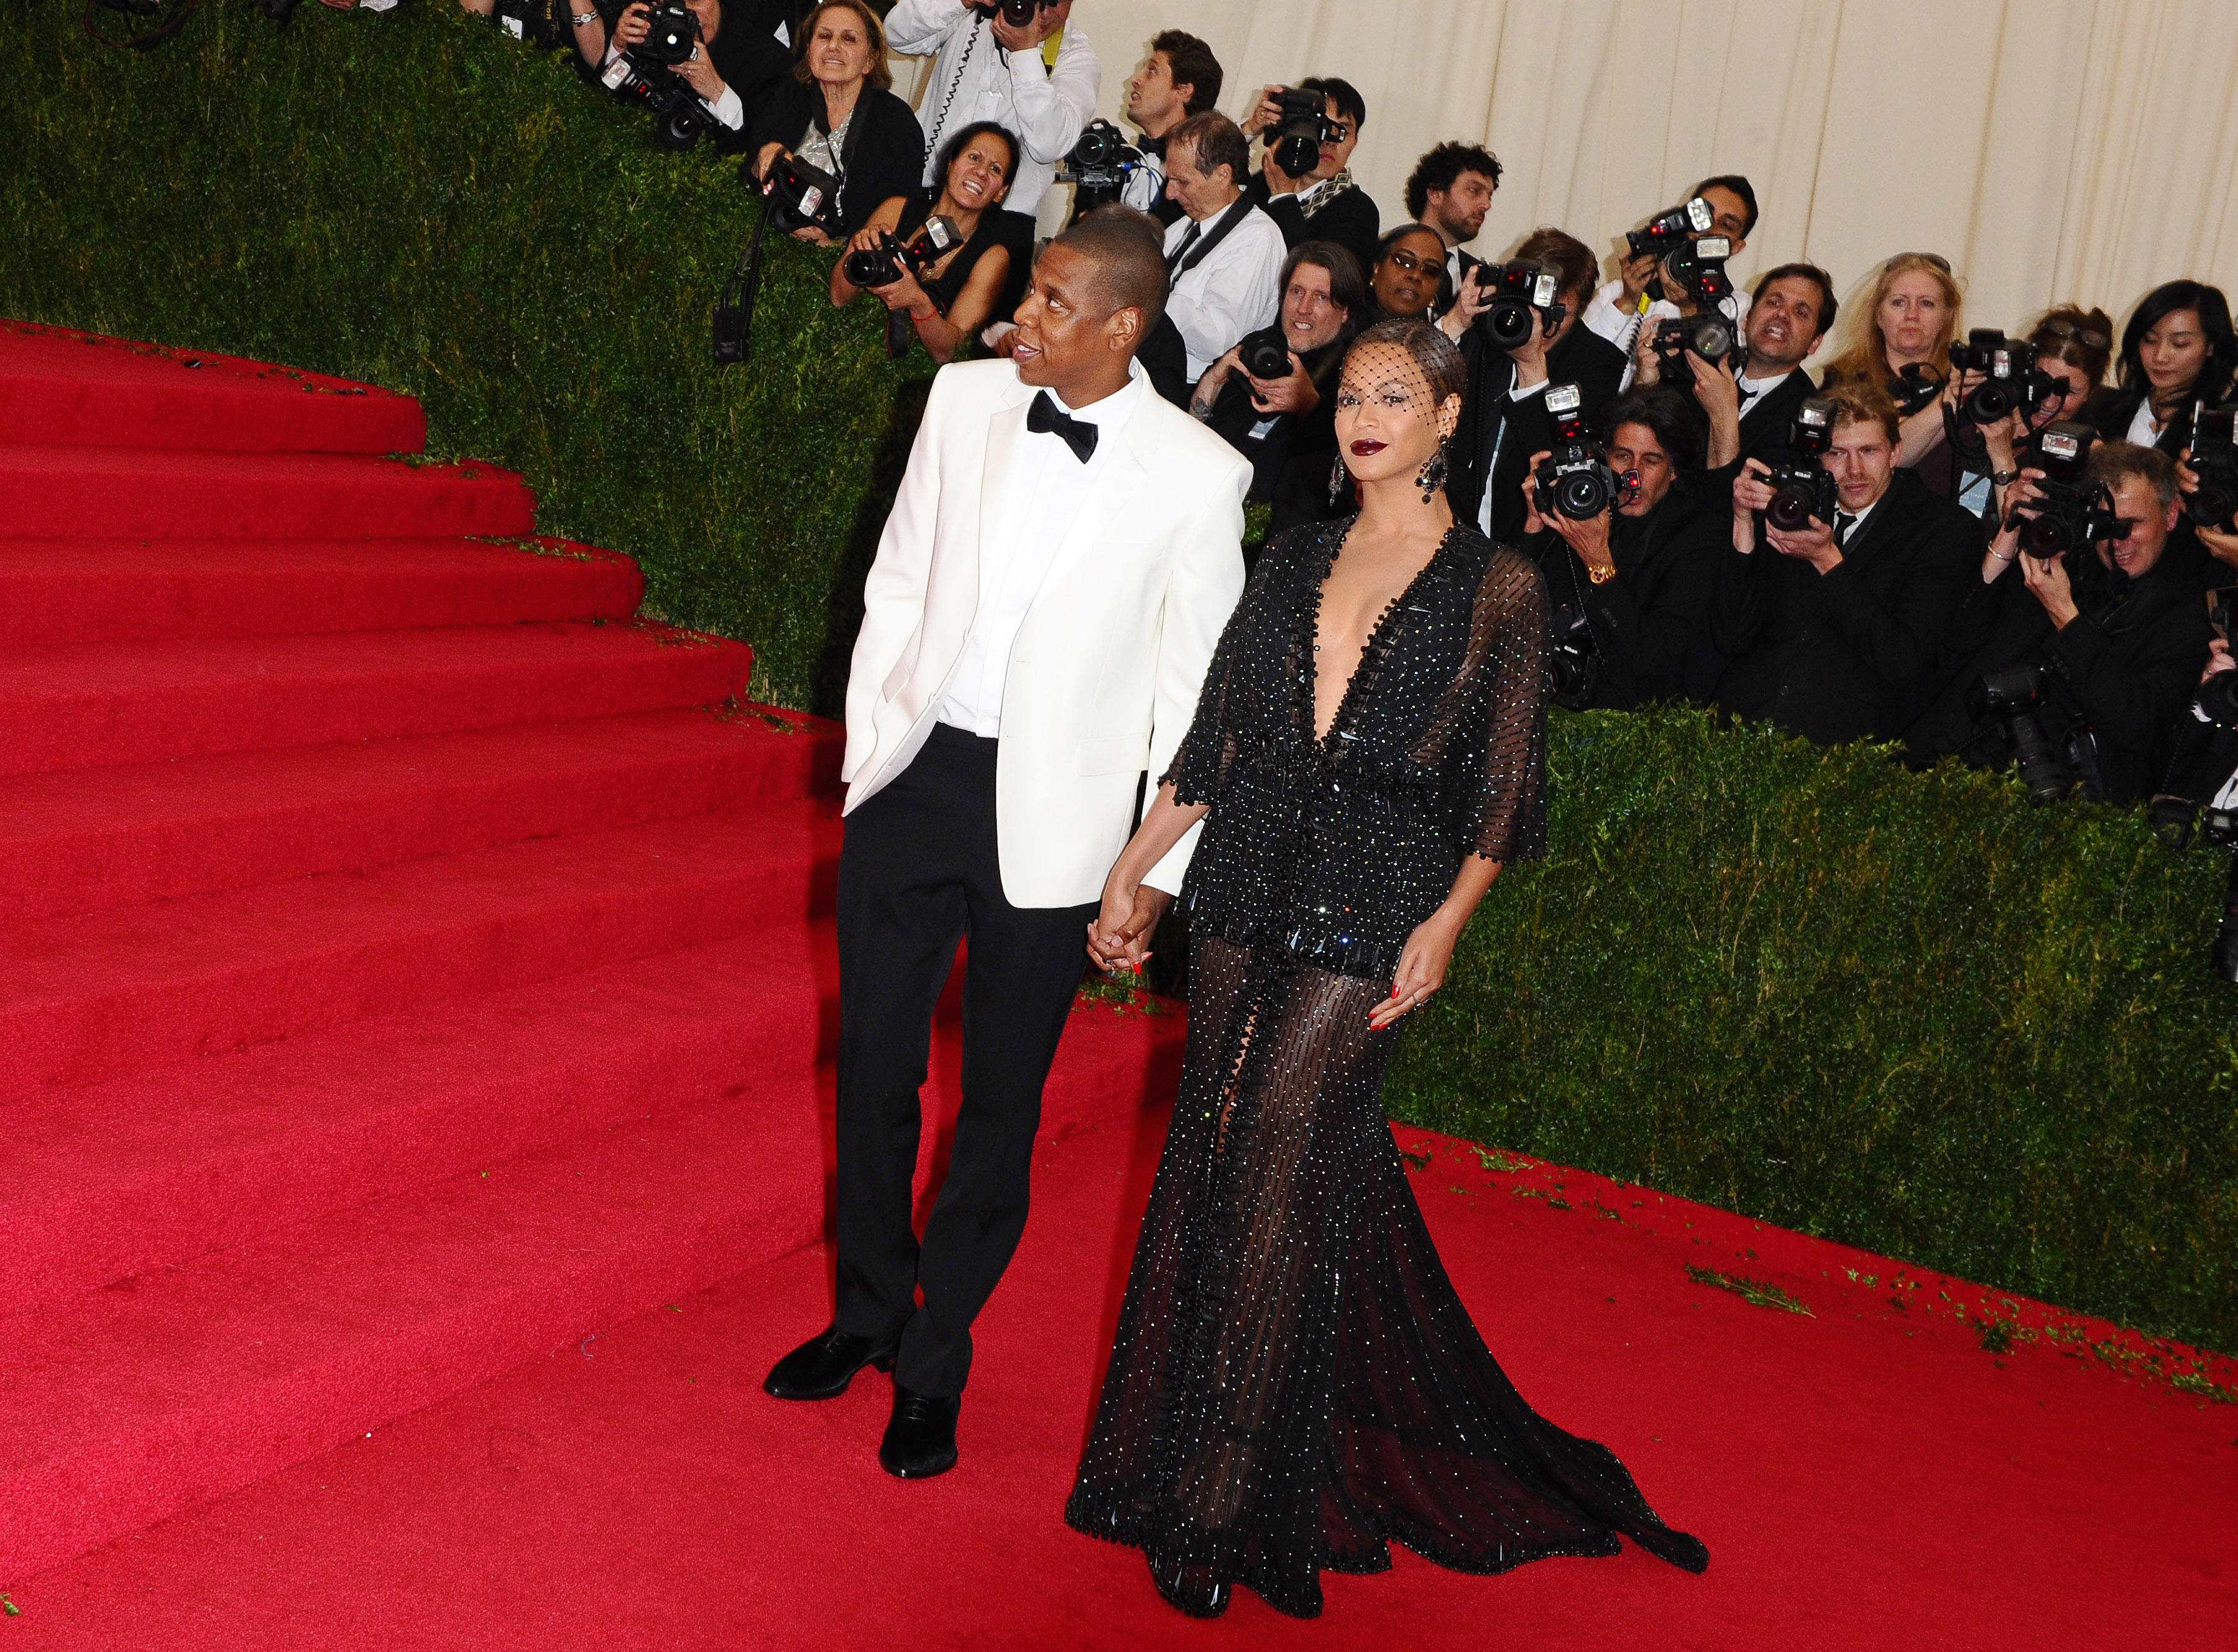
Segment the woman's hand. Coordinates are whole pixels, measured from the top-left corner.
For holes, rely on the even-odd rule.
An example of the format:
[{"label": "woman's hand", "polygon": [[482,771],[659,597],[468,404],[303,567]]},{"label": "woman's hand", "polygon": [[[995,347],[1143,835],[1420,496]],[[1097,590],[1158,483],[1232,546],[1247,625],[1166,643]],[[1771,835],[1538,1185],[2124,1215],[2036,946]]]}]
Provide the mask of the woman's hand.
[{"label": "woman's hand", "polygon": [[901,262],[898,279],[884,286],[869,289],[891,310],[906,311],[913,315],[933,313],[937,308],[918,282],[914,273],[906,262]]},{"label": "woman's hand", "polygon": [[701,101],[711,107],[718,102],[726,88],[703,47],[695,42],[692,56],[684,62],[670,65],[670,71],[688,83]]},{"label": "woman's hand", "polygon": [[846,242],[849,251],[876,251],[882,247],[887,226],[874,222],[856,232]]},{"label": "woman's hand", "polygon": [[762,146],[757,156],[754,169],[754,175],[762,183],[763,193],[766,196],[771,187],[768,176],[771,168],[778,159],[789,157],[791,152],[781,143],[772,142]]},{"label": "woman's hand", "polygon": [[1091,963],[1108,974],[1138,973],[1152,954],[1146,948],[1173,898],[1168,892],[1124,879],[1116,866],[1104,890],[1098,915],[1088,924],[1087,952]]},{"label": "woman's hand", "polygon": [[1392,997],[1380,1004],[1368,1018],[1371,1031],[1387,1028],[1425,1003],[1442,985],[1467,917],[1453,917],[1443,906],[1410,934],[1394,979]]}]

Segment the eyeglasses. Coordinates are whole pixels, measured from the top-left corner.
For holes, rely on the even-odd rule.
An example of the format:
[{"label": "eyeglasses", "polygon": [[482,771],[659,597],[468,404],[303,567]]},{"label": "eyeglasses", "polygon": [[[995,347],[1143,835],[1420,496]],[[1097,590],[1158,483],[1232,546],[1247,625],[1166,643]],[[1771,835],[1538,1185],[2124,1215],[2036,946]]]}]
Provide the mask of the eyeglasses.
[{"label": "eyeglasses", "polygon": [[1402,271],[1412,274],[1420,272],[1430,266],[1433,261],[1424,259],[1404,250],[1394,250],[1385,255],[1387,262],[1394,265]]}]

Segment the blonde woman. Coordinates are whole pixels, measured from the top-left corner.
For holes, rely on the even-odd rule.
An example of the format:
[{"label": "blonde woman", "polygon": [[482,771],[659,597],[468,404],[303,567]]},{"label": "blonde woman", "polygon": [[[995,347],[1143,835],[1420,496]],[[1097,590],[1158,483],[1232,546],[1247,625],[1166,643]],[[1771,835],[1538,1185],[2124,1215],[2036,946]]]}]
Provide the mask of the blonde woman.
[{"label": "blonde woman", "polygon": [[[1944,410],[1950,380],[1950,347],[1959,321],[1961,292],[1946,259],[1932,253],[1906,253],[1890,259],[1880,269],[1870,303],[1851,310],[1854,320],[1847,343],[1825,368],[1824,384],[1868,385],[1890,392],[1901,406],[1913,399],[1904,381],[1921,375],[1943,382],[1947,392],[1901,418],[1897,467],[1918,468],[1933,457],[1932,470],[1947,471],[1949,462]],[[1947,491],[1944,476],[1923,475],[1938,491]]]}]

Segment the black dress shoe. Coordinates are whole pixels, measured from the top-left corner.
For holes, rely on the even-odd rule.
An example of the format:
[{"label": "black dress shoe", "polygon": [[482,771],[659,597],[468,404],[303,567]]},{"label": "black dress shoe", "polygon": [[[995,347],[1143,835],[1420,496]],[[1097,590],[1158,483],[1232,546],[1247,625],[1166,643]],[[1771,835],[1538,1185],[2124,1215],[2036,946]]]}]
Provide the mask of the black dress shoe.
[{"label": "black dress shoe", "polygon": [[856,1373],[867,1365],[891,1371],[895,1361],[897,1342],[845,1332],[834,1326],[792,1350],[773,1367],[764,1384],[766,1393],[784,1400],[819,1401],[844,1395]]},{"label": "black dress shoe", "polygon": [[896,1381],[892,1413],[877,1455],[882,1467],[898,1478],[930,1478],[952,1468],[957,1460],[956,1430],[961,1397],[939,1397],[917,1394]]}]

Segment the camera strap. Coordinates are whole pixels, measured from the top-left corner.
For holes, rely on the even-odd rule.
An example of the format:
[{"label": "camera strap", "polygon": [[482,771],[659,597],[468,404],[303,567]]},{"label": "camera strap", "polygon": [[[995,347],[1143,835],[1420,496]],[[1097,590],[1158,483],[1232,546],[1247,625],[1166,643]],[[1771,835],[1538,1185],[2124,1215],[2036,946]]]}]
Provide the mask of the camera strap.
[{"label": "camera strap", "polygon": [[1171,279],[1175,282],[1198,265],[1236,228],[1251,209],[1252,204],[1247,198],[1241,197],[1228,209],[1218,228],[1209,234],[1201,234],[1171,271]]},{"label": "camera strap", "polygon": [[743,362],[750,353],[752,327],[760,275],[764,246],[771,215],[765,202],[740,259],[721,289],[714,315],[715,359],[718,365]]}]

